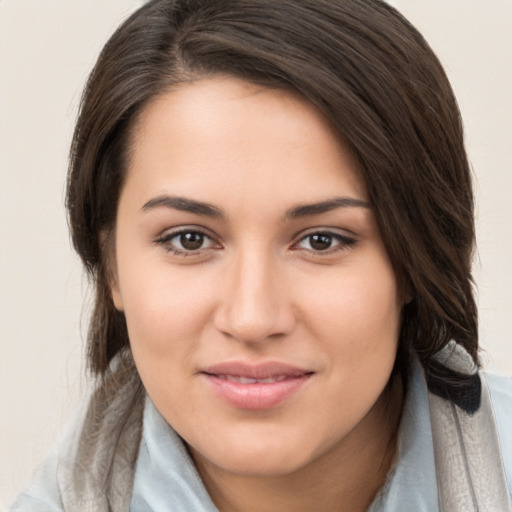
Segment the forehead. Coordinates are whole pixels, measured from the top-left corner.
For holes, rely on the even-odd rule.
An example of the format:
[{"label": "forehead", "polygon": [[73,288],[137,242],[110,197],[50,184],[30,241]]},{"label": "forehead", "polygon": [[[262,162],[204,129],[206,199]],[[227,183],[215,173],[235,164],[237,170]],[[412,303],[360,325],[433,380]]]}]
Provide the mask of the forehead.
[{"label": "forehead", "polygon": [[364,200],[365,193],[354,158],[331,127],[327,119],[312,105],[291,92],[260,87],[240,80],[228,77],[213,77],[182,85],[156,98],[146,106],[137,120],[133,130],[127,182],[141,194],[155,194],[165,192],[207,195],[199,199],[214,200],[217,193],[231,191],[245,201],[247,197],[262,198],[279,198],[288,203],[294,196],[301,202],[332,196],[344,192]]}]

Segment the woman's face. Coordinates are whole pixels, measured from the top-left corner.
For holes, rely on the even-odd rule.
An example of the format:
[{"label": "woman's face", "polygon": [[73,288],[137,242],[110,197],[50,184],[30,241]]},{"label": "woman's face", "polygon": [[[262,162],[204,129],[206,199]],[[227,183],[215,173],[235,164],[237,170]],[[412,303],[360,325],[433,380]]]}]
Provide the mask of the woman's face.
[{"label": "woman's face", "polygon": [[397,348],[401,305],[396,280],[353,159],[314,107],[288,92],[260,88],[232,78],[213,77],[182,86],[155,99],[143,112],[135,127],[126,181],[121,194],[116,227],[116,279],[111,291],[117,308],[125,312],[133,355],[145,388],[159,411],[187,443],[197,462],[244,475],[275,475],[289,473],[342,448],[358,436],[389,379]]}]

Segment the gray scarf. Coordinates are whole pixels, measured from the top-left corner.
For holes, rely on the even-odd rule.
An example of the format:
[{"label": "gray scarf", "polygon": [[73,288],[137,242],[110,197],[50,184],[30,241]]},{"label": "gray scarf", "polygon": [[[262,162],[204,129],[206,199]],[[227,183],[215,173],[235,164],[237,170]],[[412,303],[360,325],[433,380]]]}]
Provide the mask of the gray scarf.
[{"label": "gray scarf", "polygon": [[[135,469],[142,433],[142,423],[144,404],[144,389],[131,359],[121,361],[93,395],[79,436],[73,449],[62,457],[57,476],[64,510],[68,512],[128,512],[134,483]],[[436,357],[442,364],[459,372],[474,374],[479,382],[479,405],[476,411],[467,411],[436,393],[428,391],[440,507],[443,512],[512,512],[489,391],[484,376],[478,373],[469,355],[454,342],[450,342]]]}]

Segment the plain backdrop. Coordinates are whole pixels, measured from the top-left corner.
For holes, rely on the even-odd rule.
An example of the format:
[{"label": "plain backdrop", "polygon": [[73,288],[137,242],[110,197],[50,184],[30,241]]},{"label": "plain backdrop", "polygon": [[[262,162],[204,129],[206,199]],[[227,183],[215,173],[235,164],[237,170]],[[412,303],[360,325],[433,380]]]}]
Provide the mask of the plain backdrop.
[{"label": "plain backdrop", "polygon": [[[144,2],[137,0],[0,0],[0,384],[0,511],[7,505],[30,477],[33,470],[56,441],[87,386],[83,362],[83,343],[87,322],[88,287],[79,264],[70,247],[63,204],[67,153],[82,86],[103,44],[121,20]],[[487,370],[512,376],[512,172],[512,0],[394,0],[394,4],[419,28],[443,61],[460,103],[466,129],[468,150],[477,180],[478,253],[474,267],[478,288],[483,358]]]}]

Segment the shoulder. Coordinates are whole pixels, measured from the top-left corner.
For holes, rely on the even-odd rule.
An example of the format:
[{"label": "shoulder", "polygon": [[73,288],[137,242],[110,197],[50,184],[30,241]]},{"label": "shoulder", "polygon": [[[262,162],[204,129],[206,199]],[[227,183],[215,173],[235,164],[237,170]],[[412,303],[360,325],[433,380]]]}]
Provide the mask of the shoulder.
[{"label": "shoulder", "polygon": [[512,457],[512,378],[504,377],[491,374],[485,374],[491,397],[492,404],[501,441],[503,448],[507,447],[511,448],[503,454]]},{"label": "shoulder", "polygon": [[131,486],[142,430],[143,392],[137,372],[118,372],[111,375],[90,393],[67,427],[58,445],[36,471],[32,480],[9,508],[7,512],[26,512],[35,510],[49,512],[56,512],[78,509],[95,511],[110,510],[113,502],[122,510],[129,501],[129,493],[125,492]]},{"label": "shoulder", "polygon": [[58,479],[59,463],[62,453],[69,453],[76,444],[84,417],[86,409],[86,400],[68,424],[57,446],[55,446],[45,459],[36,469],[31,480],[17,497],[7,510],[7,512],[29,512],[33,511],[50,512],[61,512],[65,510],[61,500],[61,496]]},{"label": "shoulder", "polygon": [[43,464],[39,467],[30,484],[28,485],[7,510],[7,512],[28,512],[37,510],[43,512],[60,512],[64,510],[60,500],[56,477],[57,460],[58,456],[55,449],[47,458]]},{"label": "shoulder", "polygon": [[489,389],[500,442],[501,450],[507,481],[511,496],[512,496],[512,378],[509,378],[491,374],[485,374]]}]

